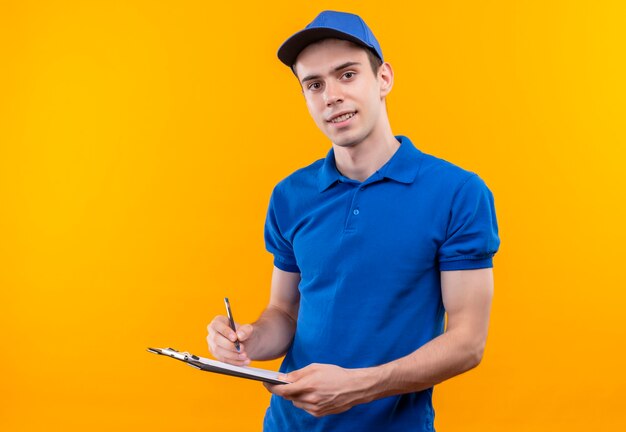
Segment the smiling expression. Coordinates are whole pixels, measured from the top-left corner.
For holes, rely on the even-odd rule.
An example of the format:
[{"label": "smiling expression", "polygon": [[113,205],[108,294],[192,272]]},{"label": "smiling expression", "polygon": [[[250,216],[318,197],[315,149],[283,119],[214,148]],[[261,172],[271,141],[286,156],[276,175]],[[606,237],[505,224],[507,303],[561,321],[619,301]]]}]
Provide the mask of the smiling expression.
[{"label": "smiling expression", "polygon": [[383,64],[376,75],[372,72],[368,56],[364,49],[350,42],[336,39],[327,39],[307,46],[298,56],[294,69],[300,82],[309,112],[319,128],[334,144],[343,147],[353,147],[365,141],[380,138],[387,120],[385,105],[385,97],[391,88],[391,81],[383,75],[388,71],[388,64]]}]

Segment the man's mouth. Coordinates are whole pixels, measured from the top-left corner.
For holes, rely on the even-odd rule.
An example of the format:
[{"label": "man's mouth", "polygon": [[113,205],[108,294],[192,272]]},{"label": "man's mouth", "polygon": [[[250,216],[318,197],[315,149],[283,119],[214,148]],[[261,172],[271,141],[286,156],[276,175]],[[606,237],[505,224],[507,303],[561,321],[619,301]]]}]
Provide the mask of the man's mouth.
[{"label": "man's mouth", "polygon": [[346,113],[330,119],[329,122],[332,123],[339,123],[347,120],[351,118],[355,115],[356,115],[356,112],[349,112],[351,113]]}]

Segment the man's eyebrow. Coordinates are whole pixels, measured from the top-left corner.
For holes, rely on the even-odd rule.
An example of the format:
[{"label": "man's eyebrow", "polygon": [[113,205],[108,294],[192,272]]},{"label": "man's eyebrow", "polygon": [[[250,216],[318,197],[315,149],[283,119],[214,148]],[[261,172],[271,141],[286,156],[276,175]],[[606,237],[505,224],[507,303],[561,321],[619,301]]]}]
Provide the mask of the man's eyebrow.
[{"label": "man's eyebrow", "polygon": [[332,70],[336,72],[349,67],[356,65],[361,65],[361,63],[360,62],[350,61],[352,62],[347,62],[336,67]]},{"label": "man's eyebrow", "polygon": [[[343,69],[353,66],[357,65],[361,65],[361,63],[359,62],[354,61],[350,61],[342,64],[338,66],[333,69],[333,72],[337,72]],[[307,81],[313,80],[321,78],[321,75],[317,74],[315,75],[309,75],[305,77],[301,80],[301,84]]]}]

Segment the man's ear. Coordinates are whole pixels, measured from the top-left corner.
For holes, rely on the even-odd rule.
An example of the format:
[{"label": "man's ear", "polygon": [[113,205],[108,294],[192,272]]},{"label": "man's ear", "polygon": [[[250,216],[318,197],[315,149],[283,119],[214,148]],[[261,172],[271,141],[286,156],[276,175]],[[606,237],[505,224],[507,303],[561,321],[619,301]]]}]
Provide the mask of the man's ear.
[{"label": "man's ear", "polygon": [[378,78],[380,82],[381,97],[385,97],[391,90],[393,86],[394,81],[394,77],[393,70],[390,64],[385,62],[379,67],[378,74]]}]

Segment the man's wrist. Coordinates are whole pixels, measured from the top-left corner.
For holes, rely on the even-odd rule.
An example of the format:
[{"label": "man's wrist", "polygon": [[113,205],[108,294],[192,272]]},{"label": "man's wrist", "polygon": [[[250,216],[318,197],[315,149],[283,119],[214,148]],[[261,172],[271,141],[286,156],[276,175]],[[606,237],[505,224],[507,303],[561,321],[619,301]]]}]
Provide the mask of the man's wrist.
[{"label": "man's wrist", "polygon": [[389,393],[391,380],[391,368],[389,364],[361,369],[357,369],[360,373],[356,376],[362,386],[363,396],[364,399],[362,403],[370,402],[374,400],[382,398],[391,395],[391,393]]}]

